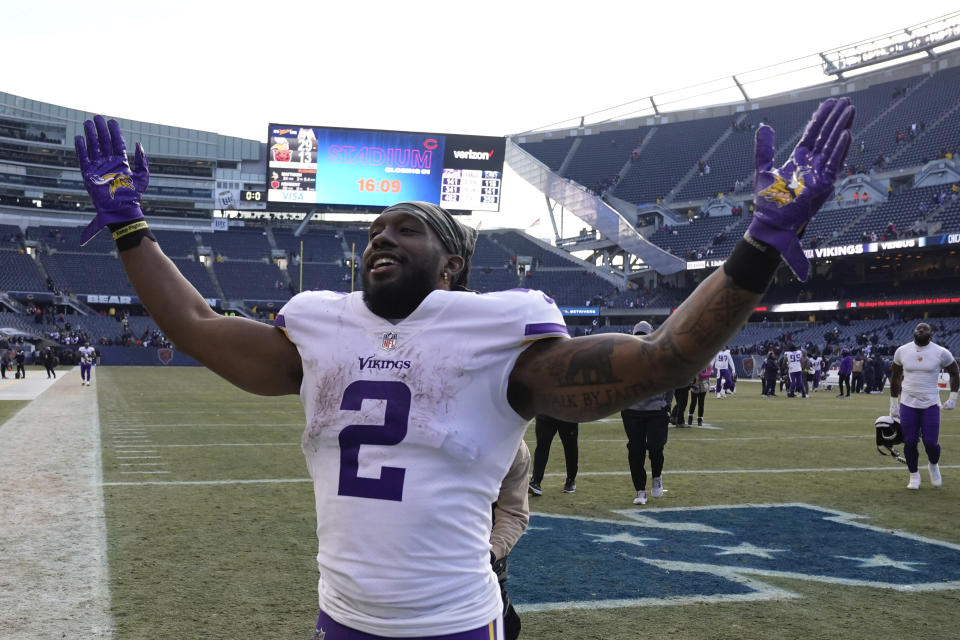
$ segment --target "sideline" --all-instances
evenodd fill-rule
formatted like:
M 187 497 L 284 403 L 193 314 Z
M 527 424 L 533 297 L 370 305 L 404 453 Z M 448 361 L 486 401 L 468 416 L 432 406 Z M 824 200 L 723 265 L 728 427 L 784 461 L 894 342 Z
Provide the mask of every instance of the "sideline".
M 113 633 L 109 593 L 96 378 L 92 387 L 80 386 L 79 368 L 60 371 L 56 381 L 30 375 L 17 392 L 35 391 L 34 399 L 0 427 L 0 563 L 0 636 L 6 640 L 36 640 L 40 638 L 112 639 Z M 2 389 L 0 398 L 13 399 Z
M 57 378 L 47 379 L 45 370 L 32 368 L 26 370 L 28 375 L 22 379 L 14 379 L 14 372 L 8 371 L 5 379 L 0 379 L 0 400 L 34 400 L 45 391 L 62 378 L 75 370 L 79 371 L 79 367 L 65 368 L 57 371 Z

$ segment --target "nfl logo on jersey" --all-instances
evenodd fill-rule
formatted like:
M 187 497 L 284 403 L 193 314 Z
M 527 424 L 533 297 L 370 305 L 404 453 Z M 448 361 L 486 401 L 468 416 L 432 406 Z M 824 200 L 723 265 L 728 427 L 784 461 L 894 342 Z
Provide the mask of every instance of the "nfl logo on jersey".
M 395 349 L 397 345 L 398 334 L 392 331 L 383 333 L 381 342 L 380 349 L 386 351 L 391 351 Z

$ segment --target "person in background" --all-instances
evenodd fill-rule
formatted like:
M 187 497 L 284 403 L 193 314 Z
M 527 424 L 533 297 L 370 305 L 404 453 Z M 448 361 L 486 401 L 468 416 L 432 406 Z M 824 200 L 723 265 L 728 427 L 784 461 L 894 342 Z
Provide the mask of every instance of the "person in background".
M 717 398 L 724 398 L 728 392 L 734 393 L 735 387 L 735 383 L 734 379 L 736 374 L 734 363 L 728 346 L 726 346 L 714 357 L 713 367 L 716 373 L 716 388 Z
M 692 422 L 694 411 L 697 411 L 697 425 L 702 427 L 705 408 L 705 397 L 709 391 L 712 368 L 708 363 L 705 368 L 698 373 L 691 387 L 691 403 L 687 423 L 688 426 L 692 426 Z
M 16 366 L 15 378 L 20 379 L 25 379 L 26 375 L 25 368 L 25 363 L 26 355 L 22 346 L 18 345 L 16 348 L 14 358 Z
M 575 481 L 578 470 L 578 423 L 559 420 L 543 414 L 537 414 L 535 421 L 535 431 L 536 443 L 533 456 L 533 466 L 529 489 L 530 493 L 535 496 L 543 495 L 541 485 L 549 458 L 550 450 L 554 437 L 559 434 L 564 453 L 566 473 L 566 477 L 562 491 L 566 493 L 573 493 L 577 490 Z
M 42 353 L 42 361 L 45 367 L 48 379 L 52 378 L 56 379 L 55 367 L 59 365 L 59 360 L 51 347 L 47 346 Z
M 662 482 L 662 473 L 664 462 L 664 449 L 667 442 L 669 417 L 668 412 L 671 402 L 671 392 L 667 391 L 660 395 L 656 395 L 620 411 L 627 437 L 628 461 L 634 489 L 636 494 L 632 504 L 643 505 L 647 503 L 645 458 L 649 455 L 651 464 L 652 486 L 651 495 L 656 498 L 662 497 L 664 490 Z M 633 335 L 644 336 L 653 332 L 653 327 L 646 321 L 640 321 L 634 326 Z
M 794 398 L 799 390 L 803 398 L 807 397 L 806 390 L 803 379 L 804 371 L 805 357 L 802 350 L 791 344 L 784 353 L 787 362 L 790 384 L 787 397 Z
M 84 345 L 78 348 L 78 355 L 81 371 L 81 384 L 84 386 L 90 386 L 91 371 L 96 358 L 96 349 L 90 346 L 89 342 L 85 342 Z
M 854 393 L 861 393 L 863 389 L 864 377 L 864 359 L 860 351 L 858 350 L 853 359 L 851 372 L 852 376 L 851 383 L 852 389 Z
M 942 368 L 949 373 L 950 395 L 942 407 L 947 411 L 955 408 L 960 387 L 960 369 L 953 355 L 948 349 L 931 342 L 933 331 L 928 323 L 922 322 L 915 326 L 913 342 L 898 347 L 893 358 L 891 381 L 890 416 L 900 421 L 904 442 L 904 451 L 909 473 L 908 489 L 916 490 L 920 488 L 921 478 L 918 468 L 919 453 L 918 444 L 921 438 L 928 458 L 928 469 L 932 486 L 939 487 L 943 484 L 939 465 L 941 450 L 939 443 L 940 419 L 939 375 Z
M 521 630 L 521 620 L 510 599 L 505 586 L 508 575 L 508 555 L 529 525 L 529 503 L 526 478 L 530 468 L 530 452 L 525 442 L 521 441 L 519 448 L 512 464 L 502 481 L 497 500 L 493 505 L 493 526 L 490 539 L 491 547 L 491 564 L 499 582 L 504 611 L 504 640 L 516 640 Z
M 766 358 L 761 365 L 762 387 L 762 395 L 766 397 L 776 397 L 775 389 L 780 368 L 775 356 L 774 351 L 769 351 Z
M 670 423 L 676 426 L 684 426 L 684 414 L 689 401 L 691 386 L 691 382 L 674 390 L 673 398 L 675 403 L 670 413 Z
M 838 371 L 839 383 L 839 393 L 836 397 L 850 397 L 850 384 L 851 374 L 853 370 L 853 359 L 850 353 L 849 349 L 844 348 L 841 352 L 841 357 Z M 846 386 L 846 393 L 844 396 L 844 386 Z
M 819 389 L 819 385 L 821 377 L 823 362 L 823 358 L 818 349 L 813 357 L 808 358 L 813 378 L 812 381 L 812 391 L 816 393 Z

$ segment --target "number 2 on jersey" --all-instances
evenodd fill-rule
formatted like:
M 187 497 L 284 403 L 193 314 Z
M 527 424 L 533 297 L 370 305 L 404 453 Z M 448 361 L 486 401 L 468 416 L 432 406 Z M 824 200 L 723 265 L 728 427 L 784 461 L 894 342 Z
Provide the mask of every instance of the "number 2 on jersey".
M 396 381 L 370 381 L 362 380 L 351 383 L 344 392 L 340 409 L 356 411 L 361 409 L 363 400 L 385 400 L 386 404 L 383 425 L 352 424 L 344 428 L 339 435 L 340 454 L 339 495 L 376 499 L 402 501 L 405 468 L 382 466 L 379 478 L 359 477 L 359 456 L 361 445 L 396 445 L 403 440 L 407 432 L 411 400 L 411 391 L 404 383 Z

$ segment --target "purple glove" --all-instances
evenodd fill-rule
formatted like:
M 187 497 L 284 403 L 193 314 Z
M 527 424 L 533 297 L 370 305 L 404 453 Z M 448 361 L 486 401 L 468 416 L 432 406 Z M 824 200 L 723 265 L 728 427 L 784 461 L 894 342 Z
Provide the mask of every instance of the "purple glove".
M 85 187 L 98 214 L 81 234 L 81 245 L 86 244 L 104 227 L 110 224 L 136 221 L 144 217 L 140 207 L 141 194 L 146 190 L 149 182 L 148 163 L 140 142 L 136 144 L 134 167 L 132 171 L 127 158 L 125 144 L 118 123 L 112 119 L 107 123 L 101 115 L 96 115 L 93 121 L 88 120 L 84 122 L 86 141 L 83 136 L 75 136 L 75 147 Z
M 761 126 L 756 132 L 755 159 L 756 170 L 754 195 L 755 213 L 748 230 L 750 236 L 775 248 L 800 280 L 805 281 L 809 274 L 809 262 L 803 252 L 799 239 L 807 225 L 832 192 L 838 168 L 842 167 L 851 142 L 850 128 L 854 119 L 855 109 L 847 98 L 835 99 L 831 98 L 821 104 L 809 122 L 798 144 L 785 164 L 778 169 L 773 167 L 775 152 L 775 132 L 770 126 Z

